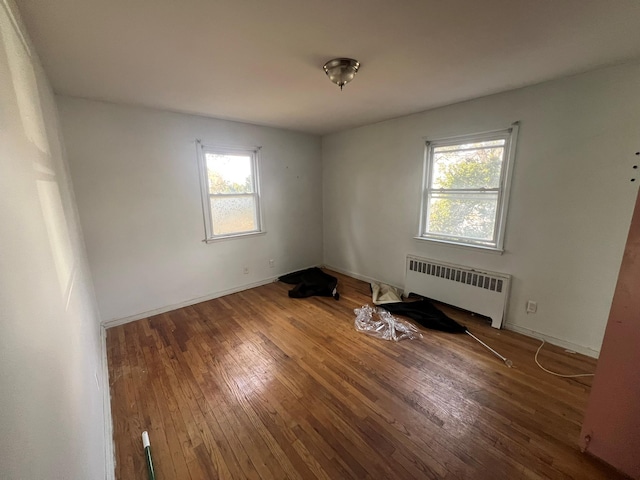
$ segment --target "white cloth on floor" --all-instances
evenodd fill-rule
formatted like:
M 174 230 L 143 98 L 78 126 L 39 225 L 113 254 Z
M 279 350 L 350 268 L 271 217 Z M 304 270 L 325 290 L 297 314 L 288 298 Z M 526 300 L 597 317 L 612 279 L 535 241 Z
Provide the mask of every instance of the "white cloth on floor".
M 385 284 L 372 282 L 371 284 L 372 296 L 372 300 L 375 305 L 379 305 L 391 303 L 402 302 L 402 299 L 399 292 L 397 288 Z

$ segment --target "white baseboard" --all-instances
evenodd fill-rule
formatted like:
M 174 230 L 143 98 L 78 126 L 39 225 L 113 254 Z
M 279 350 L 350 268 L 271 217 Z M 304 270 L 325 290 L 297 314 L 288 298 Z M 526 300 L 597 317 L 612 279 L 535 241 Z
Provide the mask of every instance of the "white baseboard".
M 110 385 L 108 367 L 106 336 L 107 334 L 105 326 L 101 326 L 101 341 L 102 381 L 103 403 L 104 433 L 105 447 L 105 480 L 115 480 L 115 448 L 113 434 L 113 425 L 110 398 Z
M 595 350 L 588 347 L 577 344 L 548 335 L 543 334 L 536 331 L 507 322 L 504 325 L 504 329 L 512 331 L 534 338 L 539 339 L 551 344 L 576 352 L 597 359 L 599 356 L 599 350 Z
M 235 293 L 253 288 L 271 283 L 277 280 L 278 276 L 274 277 L 270 277 L 266 279 L 226 290 L 220 291 L 204 296 L 198 297 L 175 304 L 164 306 L 160 308 L 136 314 L 131 316 L 103 321 L 102 324 L 107 329 L 152 316 L 164 313 L 181 308 L 210 300 Z
M 363 275 L 347 270 L 337 267 L 331 265 L 325 264 L 324 268 L 337 272 L 368 283 L 386 283 L 374 278 Z M 396 285 L 386 284 L 398 289 L 402 293 L 404 288 Z
M 551 344 L 594 358 L 598 358 L 600 352 L 590 348 L 540 333 L 534 330 L 519 326 L 512 323 L 506 322 L 503 326 L 504 329 L 513 331 L 524 335 L 530 337 L 538 339 L 542 339 Z M 331 265 L 325 264 L 324 267 L 328 269 L 369 283 L 374 282 L 380 283 L 380 280 L 376 279 L 354 272 Z M 391 285 L 403 292 L 403 288 L 395 285 Z
M 287 272 L 272 276 L 262 280 L 225 290 L 215 292 L 204 296 L 198 297 L 175 304 L 165 306 L 152 310 L 121 318 L 112 319 L 100 322 L 106 329 L 110 328 L 128 323 L 155 315 L 164 313 L 188 306 L 207 301 L 235 293 L 265 285 L 276 281 L 280 277 L 298 271 L 317 266 L 316 264 L 308 267 L 304 267 L 291 272 Z

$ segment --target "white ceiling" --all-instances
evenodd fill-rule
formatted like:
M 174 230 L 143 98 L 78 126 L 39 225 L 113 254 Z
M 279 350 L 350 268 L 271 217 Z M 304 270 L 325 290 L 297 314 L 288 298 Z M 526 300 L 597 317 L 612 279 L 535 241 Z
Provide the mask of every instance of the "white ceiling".
M 552 79 L 640 57 L 640 0 L 192 0 L 16 0 L 56 93 L 159 108 L 323 134 Z M 353 57 L 361 62 L 361 71 L 342 92 L 326 78 L 321 65 L 337 56 Z

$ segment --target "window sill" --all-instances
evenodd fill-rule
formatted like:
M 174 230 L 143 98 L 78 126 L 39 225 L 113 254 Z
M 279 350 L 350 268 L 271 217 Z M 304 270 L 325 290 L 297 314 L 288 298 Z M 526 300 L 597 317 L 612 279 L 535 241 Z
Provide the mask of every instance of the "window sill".
M 260 231 L 258 232 L 252 232 L 235 234 L 223 236 L 216 237 L 212 237 L 202 240 L 206 244 L 213 243 L 234 239 L 250 237 L 264 235 L 268 232 L 264 231 Z
M 448 246 L 456 248 L 460 248 L 469 250 L 480 251 L 484 253 L 488 253 L 500 255 L 504 254 L 504 249 L 500 249 L 496 248 L 478 245 L 473 245 L 469 244 L 431 238 L 419 236 L 412 237 L 417 240 L 429 242 Z

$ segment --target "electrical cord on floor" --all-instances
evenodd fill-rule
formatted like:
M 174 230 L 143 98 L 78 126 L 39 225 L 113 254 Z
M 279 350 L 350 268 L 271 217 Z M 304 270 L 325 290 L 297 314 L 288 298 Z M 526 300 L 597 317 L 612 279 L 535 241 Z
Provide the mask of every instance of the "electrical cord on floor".
M 561 374 L 549 370 L 545 368 L 539 363 L 538 359 L 538 355 L 541 349 L 545 345 L 545 340 L 543 339 L 541 344 L 538 348 L 535 355 L 535 361 L 538 366 L 544 371 L 548 373 L 560 377 L 567 378 L 588 377 L 596 375 L 594 374 L 573 374 L 569 375 Z

